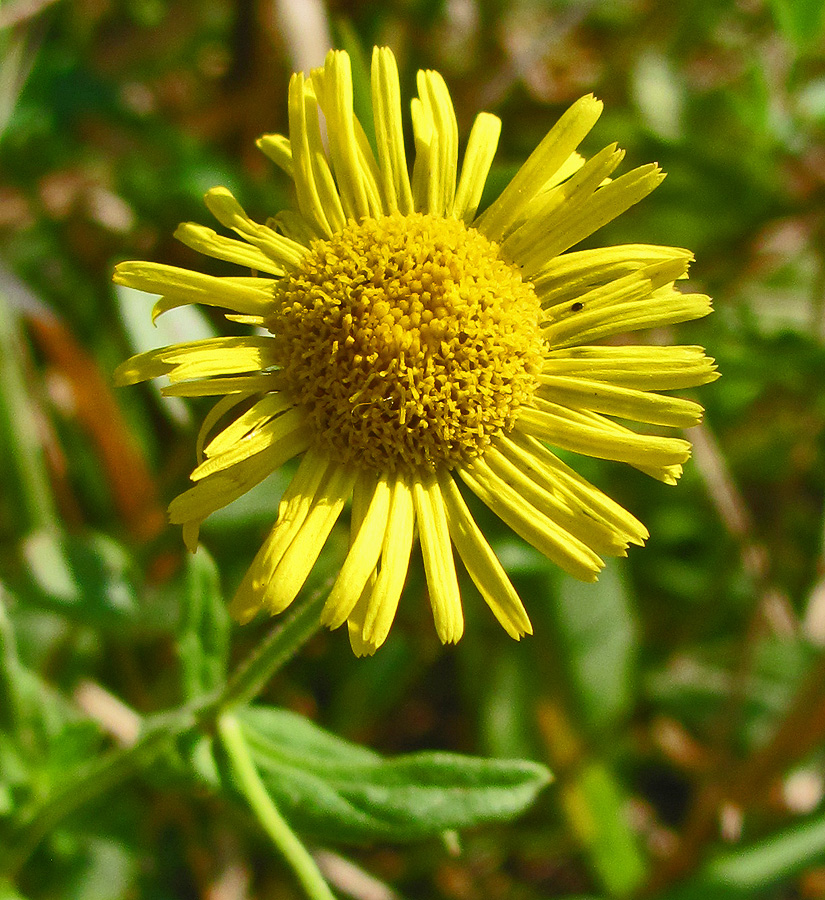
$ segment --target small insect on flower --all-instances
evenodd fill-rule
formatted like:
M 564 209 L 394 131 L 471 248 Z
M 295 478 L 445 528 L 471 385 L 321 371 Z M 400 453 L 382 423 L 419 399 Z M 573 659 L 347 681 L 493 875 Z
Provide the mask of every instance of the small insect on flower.
M 265 226 L 252 221 L 226 188 L 215 187 L 205 201 L 218 222 L 243 240 L 230 238 L 198 224 L 182 224 L 175 235 L 190 248 L 262 273 L 260 277 L 215 277 L 161 264 L 128 261 L 115 269 L 117 283 L 162 295 L 153 314 L 194 302 L 222 308 L 230 319 L 258 326 L 266 333 L 195 341 L 140 354 L 117 369 L 121 385 L 169 375 L 168 395 L 221 397 L 200 428 L 192 487 L 170 504 L 171 522 L 182 524 L 185 544 L 195 550 L 200 523 L 296 455 L 302 459 L 281 500 L 276 520 L 231 603 L 232 614 L 243 623 L 262 610 L 277 615 L 295 600 L 345 505 L 351 501 L 350 546 L 321 616 L 332 629 L 346 623 L 356 654 L 372 654 L 388 636 L 405 580 L 417 527 L 437 634 L 445 643 L 459 640 L 464 624 L 452 547 L 503 628 L 516 640 L 532 628 L 514 587 L 467 508 L 463 491 L 473 492 L 515 532 L 572 576 L 593 582 L 608 555 L 620 556 L 649 536 L 641 522 L 563 463 L 550 447 L 629 464 L 663 482 L 676 483 L 691 448 L 681 437 L 640 434 L 614 418 L 682 429 L 699 423 L 702 409 L 692 401 L 660 393 L 700 385 L 716 378 L 715 366 L 699 346 L 617 346 L 601 342 L 614 335 L 696 319 L 711 312 L 708 297 L 675 289 L 693 257 L 686 249 L 637 244 L 567 251 L 652 191 L 664 175 L 652 164 L 611 179 L 624 154 L 612 144 L 586 161 L 575 150 L 599 117 L 603 104 L 584 96 L 563 115 L 497 199 L 479 215 L 477 211 L 502 124 L 494 115 L 479 113 L 470 132 L 459 173 L 457 121 L 446 85 L 438 72 L 419 71 L 412 113 L 415 160 L 407 169 L 397 66 L 390 49 L 374 49 L 370 76 L 375 132 L 369 138 L 354 113 L 350 60 L 345 52 L 330 52 L 322 69 L 292 76 L 289 88 L 289 136 L 265 135 L 257 144 L 293 181 L 297 203 Z M 328 150 L 321 139 L 320 114 L 326 122 Z

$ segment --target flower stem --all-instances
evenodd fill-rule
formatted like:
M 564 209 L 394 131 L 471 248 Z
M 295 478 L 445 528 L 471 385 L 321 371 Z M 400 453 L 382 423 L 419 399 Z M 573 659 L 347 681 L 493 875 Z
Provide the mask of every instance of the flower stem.
M 38 808 L 34 811 L 26 826 L 12 843 L 0 866 L 0 875 L 14 876 L 24 864 L 40 842 L 65 817 L 133 776 L 135 772 L 148 767 L 166 748 L 171 740 L 192 729 L 197 721 L 192 707 L 184 706 L 172 711 L 159 714 L 146 720 L 136 743 L 128 747 L 120 747 L 101 757 L 94 759 L 77 771 Z
M 308 896 L 314 900 L 336 900 L 308 851 L 290 828 L 267 791 L 253 762 L 237 719 L 232 714 L 224 714 L 217 720 L 217 732 L 228 758 L 234 779 L 256 817 L 295 874 Z
M 265 686 L 276 671 L 283 667 L 320 627 L 320 613 L 332 583 L 328 580 L 287 616 L 258 644 L 253 652 L 242 662 L 231 676 L 217 699 L 216 715 L 230 707 L 251 701 Z
M 320 627 L 320 611 L 329 589 L 329 583 L 324 583 L 285 617 L 239 666 L 223 687 L 214 694 L 199 698 L 192 703 L 146 718 L 135 745 L 114 749 L 86 765 L 35 809 L 0 864 L 0 873 L 12 875 L 21 868 L 42 839 L 65 817 L 123 782 L 150 764 L 163 753 L 170 741 L 197 728 L 207 728 L 229 709 L 253 699 L 277 671 L 289 661 Z

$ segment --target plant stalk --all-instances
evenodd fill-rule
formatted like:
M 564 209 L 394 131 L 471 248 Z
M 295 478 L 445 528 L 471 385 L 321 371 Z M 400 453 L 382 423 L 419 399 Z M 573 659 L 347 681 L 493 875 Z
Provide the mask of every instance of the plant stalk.
M 233 777 L 261 826 L 276 846 L 311 900 L 336 900 L 308 851 L 286 822 L 265 787 L 251 757 L 238 720 L 232 714 L 224 714 L 217 720 L 217 734 L 228 757 Z
M 146 719 L 137 742 L 129 747 L 120 747 L 95 760 L 66 780 L 66 786 L 56 791 L 33 811 L 0 865 L 0 875 L 14 876 L 25 863 L 42 839 L 64 818 L 126 780 L 158 758 L 172 741 L 195 729 L 209 729 L 231 708 L 254 699 L 276 672 L 289 662 L 320 627 L 320 612 L 330 585 L 325 583 L 302 602 L 297 604 L 291 614 L 284 617 L 240 665 L 222 688 L 193 702 Z

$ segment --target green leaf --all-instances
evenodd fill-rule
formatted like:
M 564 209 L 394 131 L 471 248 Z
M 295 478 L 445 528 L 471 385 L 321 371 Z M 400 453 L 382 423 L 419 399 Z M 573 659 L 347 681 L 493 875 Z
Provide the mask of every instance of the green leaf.
M 134 621 L 140 611 L 136 587 L 138 576 L 131 558 L 120 544 L 100 533 L 78 536 L 56 533 L 44 528 L 28 536 L 23 543 L 23 553 L 28 564 L 29 582 L 28 587 L 33 599 L 40 604 L 56 609 L 62 614 L 99 627 L 121 627 L 125 621 Z
M 825 862 L 825 815 L 820 815 L 749 845 L 718 854 L 703 866 L 698 875 L 686 884 L 667 895 L 667 900 L 701 900 L 716 898 L 723 900 L 760 896 L 773 886 Z
M 795 874 L 825 860 L 825 815 L 770 837 L 753 845 L 720 855 L 707 865 L 703 874 L 704 880 L 749 892 Z
M 187 700 L 194 699 L 219 686 L 225 681 L 229 648 L 230 618 L 222 596 L 218 570 L 210 555 L 201 545 L 195 554 L 188 556 L 178 641 L 178 652 L 181 663 L 184 695 Z
M 9 730 L 0 729 L 0 818 L 14 815 L 18 809 L 34 803 L 71 777 L 76 768 L 98 752 L 101 741 L 101 732 L 97 723 L 81 718 L 76 706 L 66 699 L 36 673 L 18 663 L 14 673 L 15 687 L 19 708 Z
M 74 863 L 64 876 L 67 882 L 64 896 L 69 896 L 76 900 L 124 900 L 135 895 L 140 869 L 134 858 L 124 846 L 115 839 L 81 836 L 82 848 L 78 847 L 76 857 L 71 861 Z
M 46 464 L 41 431 L 30 395 L 31 386 L 27 379 L 27 356 L 20 323 L 5 295 L 0 290 L 0 459 L 4 460 L 0 473 L 0 491 L 8 495 L 15 513 L 15 523 L 23 534 L 33 529 L 55 527 L 58 519 Z M 21 291 L 26 290 L 3 268 L 0 273 L 4 282 Z M 4 87 L 0 81 L 0 107 L 3 103 Z M 0 120 L 4 115 L 0 108 Z
M 490 677 L 480 696 L 480 726 L 483 749 L 497 758 L 514 757 L 534 757 L 537 751 L 535 737 L 531 728 L 535 718 L 533 707 L 535 700 L 532 691 L 533 686 L 530 677 L 530 659 L 516 646 L 506 648 L 489 661 Z
M 642 884 L 646 876 L 646 863 L 639 847 L 638 841 L 627 820 L 627 799 L 611 770 L 598 761 L 585 764 L 572 781 L 565 786 L 563 801 L 580 841 L 586 849 L 590 863 L 608 893 L 614 896 L 628 895 Z
M 593 731 L 603 731 L 615 725 L 629 710 L 633 701 L 636 677 L 637 637 L 636 627 L 626 592 L 615 565 L 611 565 L 604 570 L 595 584 L 585 584 L 565 576 L 558 591 L 552 594 L 554 601 L 553 609 L 556 628 L 563 651 L 562 657 L 572 695 L 572 705 L 583 725 Z
M 6 611 L 4 600 L 5 590 L 0 583 L 0 697 L 4 698 L 0 708 L 0 731 L 16 732 L 23 719 L 25 706 L 20 682 L 22 671 L 18 655 L 13 625 Z
M 26 900 L 23 894 L 19 893 L 6 879 L 0 879 L 0 900 Z
M 803 49 L 811 45 L 821 37 L 825 23 L 825 4 L 820 0 L 771 0 L 770 4 L 775 19 L 784 37 L 788 40 L 798 49 Z
M 26 758 L 18 742 L 14 741 L 0 730 L 0 821 L 14 813 L 21 801 L 25 801 L 30 794 L 31 774 L 32 767 L 30 758 Z
M 709 647 L 698 647 L 689 657 L 681 656 L 659 671 L 652 674 L 648 681 L 648 691 L 653 700 L 666 712 L 700 734 L 710 733 L 720 713 L 731 700 L 733 690 L 737 689 L 733 674 L 736 662 L 735 652 L 731 647 L 714 645 Z M 741 688 L 742 720 L 736 735 L 743 750 L 757 746 L 772 734 L 780 717 L 787 709 L 801 681 L 818 652 L 802 639 L 766 635 L 755 647 L 753 667 Z
M 339 842 L 410 841 L 489 822 L 507 820 L 523 812 L 552 777 L 545 767 L 528 761 L 492 760 L 447 753 L 427 752 L 389 758 L 337 737 L 292 712 L 268 707 L 247 707 L 237 714 L 255 764 L 270 794 L 295 830 Z

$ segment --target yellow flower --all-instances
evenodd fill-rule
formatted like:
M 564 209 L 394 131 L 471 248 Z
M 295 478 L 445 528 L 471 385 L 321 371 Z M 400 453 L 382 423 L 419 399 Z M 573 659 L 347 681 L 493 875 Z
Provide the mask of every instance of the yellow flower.
M 655 189 L 664 175 L 651 164 L 610 180 L 623 155 L 613 144 L 586 161 L 575 150 L 600 115 L 602 103 L 587 95 L 566 112 L 491 206 L 476 214 L 500 133 L 500 119 L 481 112 L 471 129 L 459 175 L 457 123 L 447 87 L 438 72 L 419 71 L 412 111 L 415 158 L 411 175 L 406 163 L 398 74 L 391 50 L 374 49 L 371 80 L 374 136 L 354 116 L 350 60 L 345 52 L 330 52 L 322 69 L 292 76 L 289 89 L 289 136 L 264 135 L 258 145 L 294 182 L 297 205 L 264 225 L 252 221 L 225 187 L 209 191 L 205 202 L 220 224 L 242 237 L 241 242 L 194 223 L 181 224 L 175 236 L 204 254 L 248 267 L 263 277 L 215 277 L 160 264 L 127 261 L 116 268 L 116 282 L 160 295 L 154 314 L 191 302 L 224 308 L 231 319 L 260 327 L 256 335 L 201 340 L 140 354 L 119 367 L 117 378 L 123 385 L 168 374 L 167 395 L 221 397 L 200 428 L 193 487 L 171 502 L 170 521 L 182 524 L 185 543 L 194 551 L 201 522 L 298 454 L 302 460 L 279 505 L 277 520 L 230 604 L 234 617 L 245 623 L 261 610 L 277 615 L 294 601 L 347 502 L 352 501 L 349 550 L 323 610 L 323 622 L 333 629 L 347 622 L 354 652 L 372 654 L 387 638 L 405 580 L 417 528 L 436 628 L 442 642 L 456 642 L 464 628 L 452 546 L 501 625 L 516 640 L 532 628 L 515 590 L 467 508 L 460 481 L 510 527 L 570 575 L 593 582 L 607 555 L 625 555 L 629 543 L 643 544 L 649 533 L 638 520 L 564 464 L 547 445 L 631 465 L 666 483 L 675 483 L 691 448 L 683 438 L 637 433 L 614 418 L 660 426 L 691 427 L 703 412 L 695 402 L 658 393 L 707 383 L 717 376 L 702 348 L 599 344 L 617 334 L 695 319 L 711 311 L 708 297 L 674 289 L 693 257 L 685 250 L 646 244 L 565 252 Z

